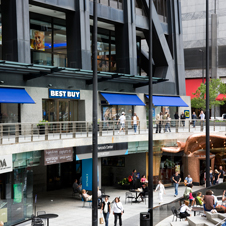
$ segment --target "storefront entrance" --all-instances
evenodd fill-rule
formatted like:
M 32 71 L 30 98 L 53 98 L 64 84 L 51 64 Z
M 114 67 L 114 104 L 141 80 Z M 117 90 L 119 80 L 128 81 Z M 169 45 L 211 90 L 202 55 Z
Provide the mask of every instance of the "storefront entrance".
M 44 100 L 42 101 L 43 115 L 43 119 L 49 121 L 49 122 L 64 121 L 78 121 L 78 101 L 74 100 L 54 100 L 50 99 L 48 100 Z

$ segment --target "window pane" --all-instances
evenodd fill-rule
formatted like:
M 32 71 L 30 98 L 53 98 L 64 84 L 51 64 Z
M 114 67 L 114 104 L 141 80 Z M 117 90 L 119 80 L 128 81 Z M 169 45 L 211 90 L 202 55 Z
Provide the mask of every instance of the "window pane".
M 36 64 L 45 65 L 52 66 L 52 55 L 51 53 L 37 52 L 33 52 L 33 63 Z
M 0 104 L 0 123 L 14 123 L 19 122 L 19 108 L 18 104 L 2 104 L 4 103 Z
M 53 51 L 58 53 L 65 54 L 66 56 L 67 52 L 67 48 L 66 33 L 66 27 L 57 25 L 54 25 L 54 43 L 53 47 L 54 47 Z
M 30 19 L 30 48 L 34 50 L 43 51 L 51 51 L 52 43 L 52 33 L 51 24 L 46 22 Z
M 67 62 L 66 55 L 54 54 L 54 66 L 61 67 L 66 67 L 67 66 Z

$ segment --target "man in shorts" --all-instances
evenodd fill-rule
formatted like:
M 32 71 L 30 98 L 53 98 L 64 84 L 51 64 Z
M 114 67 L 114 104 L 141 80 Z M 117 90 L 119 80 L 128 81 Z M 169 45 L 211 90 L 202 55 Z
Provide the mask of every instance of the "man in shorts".
M 118 135 L 121 131 L 122 129 L 125 133 L 125 123 L 126 119 L 125 114 L 126 113 L 122 112 L 122 115 L 119 117 L 118 122 L 120 122 L 121 126 L 119 132 L 118 130 Z M 118 126 L 118 123 L 117 124 Z

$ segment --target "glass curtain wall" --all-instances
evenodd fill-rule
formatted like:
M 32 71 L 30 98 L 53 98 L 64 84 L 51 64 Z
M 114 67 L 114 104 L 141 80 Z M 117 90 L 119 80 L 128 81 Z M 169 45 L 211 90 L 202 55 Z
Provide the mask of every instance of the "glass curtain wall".
M 31 13 L 30 20 L 30 43 L 32 63 L 37 64 L 50 66 L 65 67 L 67 66 L 67 47 L 66 32 L 66 28 L 65 21 L 59 19 L 43 16 L 38 15 Z
M 114 72 L 117 70 L 116 63 L 116 50 L 115 35 L 114 31 L 98 28 L 98 32 L 97 49 L 98 53 L 97 60 L 98 71 L 113 72 Z M 91 34 L 91 44 L 92 42 L 92 32 Z M 91 27 L 91 31 L 93 30 Z

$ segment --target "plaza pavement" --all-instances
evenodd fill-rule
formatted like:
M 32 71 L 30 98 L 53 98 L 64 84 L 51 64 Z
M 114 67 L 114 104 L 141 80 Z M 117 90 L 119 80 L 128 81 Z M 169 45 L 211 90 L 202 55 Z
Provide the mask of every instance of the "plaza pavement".
M 46 211 L 46 213 L 54 213 L 59 215 L 59 217 L 54 219 L 50 219 L 50 226 L 92 226 L 92 208 L 89 207 L 88 203 L 86 203 L 86 207 L 82 208 L 83 202 L 72 197 L 72 189 L 63 189 L 61 190 L 54 191 L 38 194 L 37 205 L 37 211 Z M 131 204 L 132 203 L 125 203 L 125 194 L 126 190 L 122 190 L 116 189 L 112 187 L 105 187 L 105 194 L 110 195 L 110 201 L 112 201 L 115 197 L 120 196 L 125 212 L 122 218 L 123 220 L 123 226 L 140 226 L 140 212 L 147 212 L 148 208 L 148 202 L 135 203 Z M 179 196 L 174 198 L 174 188 L 167 188 L 164 197 L 164 203 L 168 203 L 182 196 L 185 188 L 184 186 L 179 186 Z M 159 206 L 158 195 L 157 191 L 154 194 L 154 207 Z M 172 220 L 172 216 L 168 220 L 161 223 L 157 226 L 163 225 L 164 226 L 169 225 Z M 114 218 L 111 212 L 109 219 L 109 226 L 113 226 Z M 192 191 L 195 191 L 204 188 L 201 186 L 194 186 Z M 21 226 L 26 226 L 30 225 L 30 221 L 26 223 L 19 225 Z M 98 210 L 98 223 L 99 225 L 100 210 Z M 165 214 L 161 210 L 156 213 L 159 214 Z M 155 211 L 154 217 L 157 217 Z

